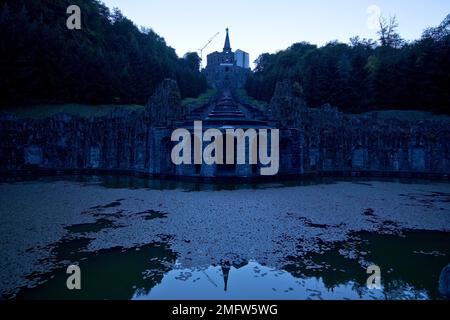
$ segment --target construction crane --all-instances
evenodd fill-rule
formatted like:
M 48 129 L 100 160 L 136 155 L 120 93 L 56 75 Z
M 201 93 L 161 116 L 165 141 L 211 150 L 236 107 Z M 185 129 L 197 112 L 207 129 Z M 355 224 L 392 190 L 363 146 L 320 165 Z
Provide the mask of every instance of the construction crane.
M 221 32 L 217 32 L 214 36 L 212 36 L 204 46 L 198 50 L 200 54 L 200 70 L 204 69 L 203 68 L 203 53 L 204 49 L 206 49 L 209 45 L 220 33 Z

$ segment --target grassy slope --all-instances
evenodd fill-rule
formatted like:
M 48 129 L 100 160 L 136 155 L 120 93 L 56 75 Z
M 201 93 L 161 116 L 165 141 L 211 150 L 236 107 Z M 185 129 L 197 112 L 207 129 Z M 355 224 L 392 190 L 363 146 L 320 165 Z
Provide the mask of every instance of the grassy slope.
M 72 104 L 50 104 L 46 105 L 18 106 L 0 109 L 0 113 L 10 113 L 22 118 L 41 119 L 53 116 L 59 113 L 65 113 L 76 116 L 83 117 L 98 117 L 106 115 L 116 108 L 124 108 L 133 111 L 143 111 L 146 106 L 138 105 L 98 105 Z M 216 90 L 210 90 L 196 98 L 188 98 L 183 100 L 182 104 L 187 107 L 195 107 L 200 106 L 208 102 L 211 97 L 216 94 Z
M 185 106 L 192 108 L 200 107 L 205 104 L 209 102 L 212 97 L 217 94 L 217 90 L 212 89 L 208 89 L 207 91 L 196 98 L 187 98 L 182 101 L 182 105 Z
M 55 115 L 59 113 L 65 113 L 81 117 L 97 117 L 106 115 L 116 108 L 123 108 L 134 111 L 143 111 L 146 106 L 138 105 L 99 105 L 95 106 L 91 105 L 75 104 L 52 104 L 48 105 L 40 105 L 13 107 L 0 109 L 0 113 L 7 112 L 23 118 L 41 119 Z M 401 120 L 411 121 L 430 120 L 441 120 L 450 121 L 450 116 L 437 115 L 427 112 L 410 110 L 384 110 L 382 111 L 375 111 L 369 112 L 366 114 L 376 113 L 379 119 L 386 119 L 395 118 Z M 218 92 L 210 88 L 208 91 L 196 98 L 187 98 L 182 101 L 182 105 L 192 110 L 205 104 Z M 244 90 L 238 90 L 237 95 L 243 101 L 259 108 L 260 110 L 265 111 L 267 107 L 267 103 L 256 100 L 248 95 Z
M 41 105 L 27 106 L 13 107 L 0 110 L 0 112 L 5 112 L 13 114 L 23 118 L 40 119 L 53 116 L 59 113 L 67 113 L 75 116 L 86 117 L 97 116 L 95 117 L 104 116 L 116 108 L 124 108 L 135 111 L 144 110 L 144 106 L 138 105 L 97 105 L 99 106 L 76 104 L 56 104 L 54 105 Z
M 236 91 L 236 93 L 239 99 L 245 103 L 247 103 L 255 107 L 264 112 L 268 109 L 267 108 L 268 104 L 266 102 L 257 100 L 252 97 L 250 97 L 247 93 L 245 89 L 241 89 Z

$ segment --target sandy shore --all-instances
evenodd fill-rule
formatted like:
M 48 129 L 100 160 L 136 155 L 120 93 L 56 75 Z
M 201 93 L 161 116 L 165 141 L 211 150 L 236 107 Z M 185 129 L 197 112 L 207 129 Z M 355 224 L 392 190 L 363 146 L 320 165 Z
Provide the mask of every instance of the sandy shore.
M 450 232 L 450 184 L 442 183 L 405 184 L 390 182 L 368 182 L 364 183 L 344 182 L 329 184 L 252 190 L 187 192 L 180 190 L 110 189 L 97 185 L 85 185 L 78 182 L 61 181 L 57 182 L 31 182 L 0 185 L 0 235 L 2 247 L 0 255 L 0 294 L 12 294 L 20 287 L 36 285 L 25 278 L 32 273 L 44 273 L 54 267 L 51 259 L 51 250 L 57 242 L 68 235 L 67 226 L 83 223 L 94 223 L 99 217 L 111 220 L 118 228 L 112 227 L 88 235 L 95 239 L 88 245 L 88 250 L 93 251 L 115 247 L 138 247 L 161 239 L 168 235 L 171 249 L 177 253 L 180 265 L 185 268 L 199 268 L 223 261 L 235 262 L 252 260 L 275 267 L 282 266 L 287 256 L 292 255 L 299 256 L 312 251 L 319 252 L 326 250 L 326 245 L 338 241 L 345 241 L 351 232 L 362 231 L 391 232 L 398 233 L 405 229 L 436 230 Z M 149 219 L 150 209 L 166 214 L 163 218 Z

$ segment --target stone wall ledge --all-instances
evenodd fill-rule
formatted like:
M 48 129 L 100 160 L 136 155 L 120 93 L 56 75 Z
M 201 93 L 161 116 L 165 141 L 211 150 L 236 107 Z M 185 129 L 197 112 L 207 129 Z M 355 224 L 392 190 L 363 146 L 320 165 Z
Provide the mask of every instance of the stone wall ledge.
M 97 176 L 102 176 L 117 175 L 133 177 L 173 181 L 196 182 L 214 182 L 218 183 L 225 182 L 269 182 L 292 181 L 298 181 L 317 178 L 357 178 L 380 179 L 422 179 L 440 181 L 450 181 L 450 173 L 430 172 L 404 171 L 356 171 L 352 170 L 330 171 L 306 172 L 302 174 L 296 174 L 269 176 L 254 176 L 250 177 L 224 176 L 213 177 L 195 176 L 187 176 L 160 174 L 153 174 L 143 170 L 129 169 L 61 169 L 39 168 L 27 168 L 29 169 L 0 170 L 0 181 L 5 179 L 12 178 L 58 177 L 69 176 L 80 176 L 84 175 Z

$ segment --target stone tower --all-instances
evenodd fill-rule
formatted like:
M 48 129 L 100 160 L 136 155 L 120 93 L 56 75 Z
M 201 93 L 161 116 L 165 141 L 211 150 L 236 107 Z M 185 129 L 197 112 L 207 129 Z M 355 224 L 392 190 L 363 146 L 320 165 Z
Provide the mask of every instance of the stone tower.
M 207 56 L 207 66 L 204 71 L 209 86 L 218 89 L 226 87 L 226 88 L 235 89 L 241 88 L 244 86 L 250 71 L 250 69 L 237 65 L 236 60 L 235 52 L 232 51 L 229 30 L 227 27 L 226 32 L 226 37 L 222 53 L 217 51 L 212 53 Z M 241 49 L 239 52 L 243 52 Z
M 232 51 L 231 48 L 229 36 L 229 30 L 230 29 L 226 28 L 226 36 L 225 43 L 223 51 L 224 53 L 228 53 Z

